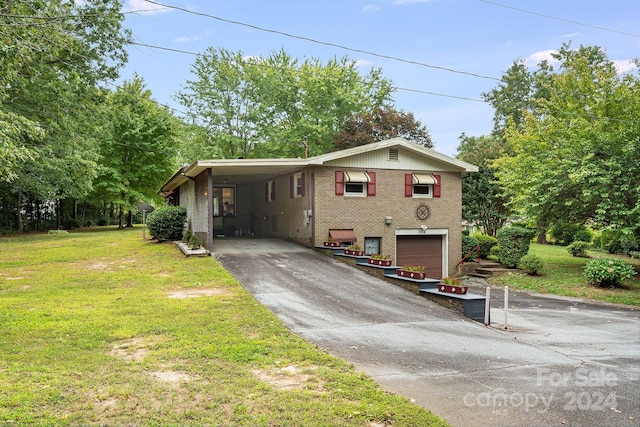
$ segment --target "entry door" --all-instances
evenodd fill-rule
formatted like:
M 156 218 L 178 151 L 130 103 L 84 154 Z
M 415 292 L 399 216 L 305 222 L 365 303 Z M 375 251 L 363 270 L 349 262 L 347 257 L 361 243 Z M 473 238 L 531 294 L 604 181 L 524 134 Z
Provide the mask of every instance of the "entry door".
M 407 265 L 420 265 L 425 267 L 425 273 L 428 278 L 438 279 L 442 278 L 442 235 L 412 235 L 410 236 L 397 236 L 397 243 L 396 248 L 397 256 L 396 265 L 400 266 Z

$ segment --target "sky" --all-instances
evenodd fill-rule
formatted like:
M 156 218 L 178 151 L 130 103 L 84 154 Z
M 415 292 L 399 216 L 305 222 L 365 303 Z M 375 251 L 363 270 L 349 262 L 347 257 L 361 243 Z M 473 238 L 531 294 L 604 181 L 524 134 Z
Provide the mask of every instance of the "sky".
M 622 73 L 631 69 L 631 59 L 640 57 L 640 0 L 495 0 L 185 0 L 156 0 L 165 7 L 142 0 L 126 0 L 123 9 L 126 14 L 124 26 L 132 31 L 135 44 L 128 47 L 129 62 L 121 72 L 120 83 L 137 75 L 143 78 L 154 99 L 179 111 L 186 111 L 174 98 L 194 76 L 191 71 L 197 56 L 210 47 L 242 53 L 247 56 L 267 56 L 282 49 L 295 58 L 318 58 L 324 63 L 333 58 L 347 57 L 355 62 L 364 74 L 372 68 L 381 70 L 397 89 L 393 94 L 393 104 L 396 109 L 411 113 L 428 128 L 436 151 L 452 156 L 456 154 L 460 135 L 477 136 L 490 134 L 493 124 L 493 108 L 482 100 L 482 94 L 495 88 L 504 72 L 516 61 L 522 60 L 534 69 L 541 59 L 552 59 L 550 54 L 568 42 L 574 49 L 582 45 L 603 47 Z

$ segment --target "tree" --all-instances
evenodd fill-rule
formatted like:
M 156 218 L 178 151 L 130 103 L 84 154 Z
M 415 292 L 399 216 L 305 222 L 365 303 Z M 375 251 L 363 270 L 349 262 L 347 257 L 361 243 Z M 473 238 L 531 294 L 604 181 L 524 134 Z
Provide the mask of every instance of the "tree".
M 175 157 L 177 144 L 175 140 L 176 119 L 171 115 L 167 108 L 159 105 L 152 100 L 150 91 L 146 89 L 142 79 L 136 76 L 131 81 L 127 81 L 108 97 L 106 114 L 108 118 L 109 132 L 100 149 L 101 159 L 97 177 L 94 184 L 93 199 L 106 201 L 113 204 L 119 208 L 119 227 L 124 227 L 123 212 L 133 207 L 136 203 L 157 198 L 157 190 L 176 167 Z
M 117 70 L 126 60 L 126 51 L 122 48 L 129 40 L 129 32 L 121 29 L 120 1 L 108 2 L 100 0 L 89 0 L 81 2 L 52 1 L 5 2 L 0 8 L 0 37 L 3 47 L 0 59 L 0 179 L 16 180 L 18 176 L 13 170 L 24 162 L 38 157 L 33 148 L 41 143 L 44 135 L 49 133 L 52 127 L 61 128 L 65 117 L 78 108 L 77 97 L 87 93 L 86 88 L 93 88 L 98 81 L 117 77 Z M 64 101 L 71 94 L 75 101 L 66 106 Z
M 18 230 L 22 230 L 22 213 L 34 211 L 38 220 L 42 214 L 51 210 L 50 203 L 60 201 L 67 197 L 75 198 L 85 196 L 91 188 L 91 181 L 95 174 L 100 128 L 96 125 L 95 106 L 101 103 L 100 91 L 96 89 L 98 83 L 116 78 L 118 70 L 126 60 L 124 46 L 130 39 L 130 33 L 122 28 L 121 1 L 109 2 L 103 0 L 71 1 L 4 2 L 0 8 L 0 37 L 2 48 L 0 59 L 0 171 L 0 178 L 12 184 L 0 187 L 0 199 L 15 217 Z M 9 225 L 7 218 L 3 218 L 2 222 Z
M 640 119 L 640 79 L 638 66 L 633 71 L 622 75 L 617 73 L 614 64 L 600 47 L 583 47 L 573 50 L 566 44 L 554 56 L 560 63 L 558 70 L 548 67 L 539 70 L 546 97 L 538 99 L 533 110 L 525 112 L 521 127 L 512 121 L 507 126 L 505 134 L 512 152 L 496 161 L 497 175 L 501 184 L 513 198 L 514 204 L 526 214 L 548 224 L 560 219 L 571 222 L 582 223 L 589 221 L 598 226 L 621 230 L 625 233 L 640 233 Z
M 342 132 L 335 137 L 333 143 L 339 149 L 354 147 L 397 137 L 406 139 L 427 148 L 434 148 L 427 127 L 422 125 L 420 121 L 415 119 L 414 114 L 402 111 L 398 111 L 388 106 L 377 108 L 373 111 L 349 116 L 343 126 Z
M 463 133 L 460 137 L 457 157 L 462 160 L 479 166 L 479 171 L 475 173 L 462 173 L 462 189 L 463 219 L 479 225 L 487 235 L 495 236 L 497 231 L 503 226 L 511 213 L 508 204 L 509 200 L 505 196 L 503 190 L 498 183 L 493 165 L 493 161 L 501 156 L 505 146 L 503 141 L 494 136 L 486 136 L 474 137 L 468 136 Z
M 245 57 L 242 52 L 232 52 L 222 49 L 209 48 L 204 55 L 198 57 L 193 67 L 195 79 L 187 82 L 185 89 L 177 94 L 177 98 L 208 132 L 208 145 L 215 147 L 214 151 L 224 158 L 247 157 L 296 157 L 305 154 L 304 139 L 308 140 L 311 155 L 333 150 L 332 139 L 342 128 L 345 119 L 352 114 L 380 107 L 390 100 L 391 86 L 378 70 L 371 70 L 364 78 L 358 71 L 354 62 L 345 58 L 332 60 L 323 65 L 318 59 L 297 60 L 281 50 L 265 58 Z

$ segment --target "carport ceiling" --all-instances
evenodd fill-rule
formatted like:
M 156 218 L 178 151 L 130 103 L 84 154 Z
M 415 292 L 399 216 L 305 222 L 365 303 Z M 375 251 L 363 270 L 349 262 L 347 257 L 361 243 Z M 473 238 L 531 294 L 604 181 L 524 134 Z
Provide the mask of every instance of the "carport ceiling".
M 186 176 L 194 177 L 210 168 L 212 171 L 213 181 L 215 185 L 224 183 L 235 184 L 246 184 L 250 183 L 263 182 L 272 178 L 297 171 L 302 167 L 309 165 L 306 159 L 237 159 L 233 160 L 211 160 L 199 161 L 189 166 L 184 172 Z

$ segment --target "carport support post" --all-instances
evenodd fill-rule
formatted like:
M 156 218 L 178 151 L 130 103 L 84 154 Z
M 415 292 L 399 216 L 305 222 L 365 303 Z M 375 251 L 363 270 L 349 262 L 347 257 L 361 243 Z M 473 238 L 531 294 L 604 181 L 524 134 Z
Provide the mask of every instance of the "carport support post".
M 487 326 L 490 324 L 490 287 L 486 287 L 485 308 L 484 325 Z
M 207 181 L 207 187 L 208 221 L 208 229 L 207 238 L 208 250 L 213 254 L 213 236 L 214 232 L 213 213 L 213 184 L 212 167 L 208 168 Z
M 509 287 L 505 285 L 504 292 L 504 329 L 506 330 L 508 327 L 508 303 Z

